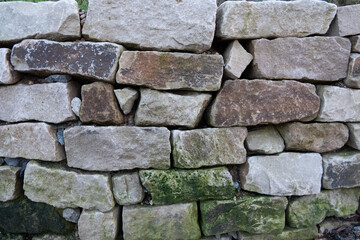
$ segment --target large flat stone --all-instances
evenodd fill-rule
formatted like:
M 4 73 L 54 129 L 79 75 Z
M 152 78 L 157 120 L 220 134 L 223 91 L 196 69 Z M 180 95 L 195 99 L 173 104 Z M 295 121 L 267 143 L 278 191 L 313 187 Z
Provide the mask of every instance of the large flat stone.
M 19 197 L 22 193 L 22 182 L 19 177 L 21 167 L 5 166 L 0 166 L 0 180 L 1 178 L 0 185 L 0 202 L 2 201 L 3 202 L 13 200 Z
M 330 4 L 320 1 L 296 1 L 292 2 L 274 1 L 255 3 L 257 2 L 233 1 L 229 1 L 222 4 L 217 11 L 217 21 L 216 36 L 223 39 L 248 39 L 263 38 L 286 37 L 302 37 L 315 34 L 325 34 L 336 13 L 336 5 Z
M 310 37 L 306 38 L 280 38 L 272 40 L 262 39 L 256 40 L 252 40 L 250 44 L 250 50 L 254 58 L 252 62 L 251 75 L 254 78 L 281 79 L 288 79 L 309 80 L 321 82 L 337 81 L 346 77 L 347 75 L 348 62 L 350 54 L 351 44 L 348 39 L 339 37 Z
M 141 0 L 111 1 L 94 0 L 89 2 L 89 11 L 82 32 L 83 36 L 87 39 L 99 41 L 107 41 L 120 43 L 129 46 L 144 49 L 151 49 L 164 51 L 175 50 L 202 52 L 210 49 L 215 31 L 216 6 L 216 2 L 211 0 L 174 1 Z
M 80 207 L 86 209 L 92 210 L 96 209 L 104 212 L 112 209 L 115 205 L 111 188 L 110 177 L 108 174 L 98 174 L 86 173 L 68 169 L 58 164 L 40 163 L 35 161 L 31 161 L 27 165 L 24 176 L 24 187 L 25 195 L 31 200 L 37 202 L 43 202 L 59 208 L 73 207 L 71 208 Z
M 360 53 L 360 35 L 358 35 L 350 37 L 350 40 L 352 44 L 352 52 L 359 53 Z
M 322 159 L 320 154 L 314 153 L 295 153 L 285 152 L 271 156 L 255 156 L 249 157 L 246 163 L 240 167 L 240 172 L 241 184 L 243 189 L 264 194 L 280 196 L 303 195 L 316 194 L 320 192 L 321 186 L 321 179 L 323 171 L 322 166 Z
M 201 238 L 201 231 L 198 222 L 198 214 L 197 203 L 192 203 L 179 204 L 160 206 L 140 206 L 136 205 L 130 206 L 124 206 L 122 215 L 123 225 L 123 234 L 124 240 L 162 239 L 184 239 L 193 240 Z
M 42 84 L 26 85 L 20 84 L 0 87 L 0 100 L 1 104 L 0 113 L 0 121 L 12 122 L 29 121 L 33 120 L 38 121 L 42 121 L 52 123 L 60 123 L 62 122 L 76 120 L 76 117 L 71 109 L 71 99 L 78 95 L 78 86 L 75 82 L 68 83 L 56 83 Z
M 0 48 L 0 85 L 3 84 L 13 84 L 19 81 L 21 77 L 21 76 L 18 72 L 14 71 L 13 67 L 10 62 L 10 58 L 11 50 L 6 48 Z
M 121 45 L 110 43 L 82 42 L 64 42 L 66 43 L 44 40 L 25 40 L 20 43 L 13 46 L 11 57 L 11 61 L 16 71 L 17 71 L 41 75 L 64 74 L 85 78 L 100 80 L 115 83 L 115 76 L 118 65 L 118 60 L 121 53 L 124 49 Z
M 140 203 L 144 198 L 144 191 L 142 186 L 140 180 L 138 172 L 135 172 L 131 173 L 119 173 L 113 176 L 112 179 L 113 192 L 115 200 L 120 205 L 127 205 Z
M 352 88 L 360 88 L 360 54 L 354 53 L 350 55 L 349 65 L 348 69 L 348 73 L 346 79 L 344 80 L 344 84 L 349 87 Z
M 353 5 L 338 7 L 337 9 L 337 13 L 332 23 L 328 32 L 328 35 L 339 36 L 346 36 L 360 34 L 360 20 L 358 16 L 360 15 L 360 4 L 355 4 L 357 5 Z
M 235 40 L 230 43 L 226 48 L 223 54 L 225 65 L 224 72 L 226 76 L 232 79 L 236 79 L 239 78 L 246 68 L 249 65 L 253 58 L 251 54 L 250 54 L 243 48 L 239 42 L 239 41 Z
M 246 160 L 246 151 L 244 147 L 244 141 L 247 135 L 247 128 L 235 127 L 233 128 L 209 128 L 183 131 L 179 130 L 173 130 L 171 135 L 172 151 L 174 163 L 174 167 L 179 168 L 199 168 L 203 166 L 228 165 L 229 164 L 243 164 Z
M 281 81 L 259 80 L 227 80 L 218 94 L 209 111 L 209 124 L 215 127 L 242 126 L 250 126 L 260 124 L 272 123 L 276 124 L 285 122 L 298 120 L 303 121 L 310 121 L 316 117 L 320 106 L 320 100 L 315 91 L 315 87 L 310 84 L 306 84 L 295 81 Z
M 279 153 L 283 151 L 285 147 L 284 141 L 279 133 L 274 126 L 270 125 L 271 126 L 268 126 L 257 128 L 253 130 L 250 130 L 247 137 L 246 138 L 246 142 L 245 142 L 248 150 L 252 153 L 270 154 Z
M 42 38 L 62 41 L 80 38 L 80 23 L 78 6 L 76 2 L 72 0 L 64 0 L 56 2 L 49 2 L 51 1 L 37 3 L 23 2 L 0 2 L 0 22 L 2 22 L 0 29 L 0 44 L 12 44 L 28 38 Z
M 125 51 L 121 56 L 119 62 L 119 69 L 116 76 L 116 82 L 119 84 L 126 84 L 149 87 L 154 89 L 163 90 L 181 89 L 185 90 L 202 91 L 216 91 L 220 89 L 224 63 L 223 58 L 219 55 L 200 54 L 160 52 L 148 51 Z
M 347 126 L 349 130 L 349 141 L 347 142 L 347 146 L 348 145 L 355 149 L 360 150 L 360 124 L 358 123 L 347 123 Z
M 170 131 L 165 128 L 149 127 L 131 127 L 129 126 L 115 127 L 76 126 L 65 130 L 64 134 L 65 140 L 65 147 L 67 158 L 67 162 L 70 167 L 80 168 L 85 170 L 106 171 L 117 171 L 123 169 L 146 168 L 151 168 L 166 169 L 170 168 L 170 155 L 171 151 L 170 140 Z
M 57 127 L 44 123 L 20 123 L 16 124 L 6 125 L 0 126 L 0 156 L 11 158 L 17 158 L 19 157 L 27 159 L 36 159 L 46 161 L 60 161 L 65 159 L 65 153 L 64 149 L 59 143 L 56 135 L 57 131 Z
M 283 231 L 279 234 L 251 234 L 244 232 L 239 232 L 238 235 L 238 239 L 241 240 L 305 240 L 314 239 L 317 235 L 318 237 L 318 230 L 316 226 L 313 226 L 313 227 L 297 229 L 293 228 L 285 227 Z

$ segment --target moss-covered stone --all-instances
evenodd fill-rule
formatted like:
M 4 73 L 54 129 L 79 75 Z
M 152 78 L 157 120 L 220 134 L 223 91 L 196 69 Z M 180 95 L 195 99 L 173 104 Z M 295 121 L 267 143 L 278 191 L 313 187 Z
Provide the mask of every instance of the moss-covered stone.
M 284 231 L 282 233 L 273 235 L 269 234 L 259 234 L 257 235 L 251 234 L 244 232 L 239 232 L 238 237 L 239 240 L 310 240 L 314 238 L 317 234 L 318 230 L 316 226 L 300 229 L 296 229 L 285 227 Z
M 22 182 L 19 176 L 20 171 L 20 167 L 8 166 L 1 166 L 0 169 L 0 201 L 8 201 L 13 200 L 20 196 L 22 193 Z

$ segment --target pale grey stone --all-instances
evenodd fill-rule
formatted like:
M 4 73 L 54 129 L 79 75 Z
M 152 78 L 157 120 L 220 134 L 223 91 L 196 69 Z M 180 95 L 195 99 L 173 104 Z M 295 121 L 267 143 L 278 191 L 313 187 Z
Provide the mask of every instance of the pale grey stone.
M 237 40 L 235 40 L 230 43 L 225 50 L 223 54 L 225 64 L 224 73 L 228 78 L 235 79 L 240 78 L 241 75 L 248 65 L 249 65 L 253 58 L 251 54 L 246 51 Z
M 130 113 L 134 105 L 134 102 L 138 99 L 139 95 L 138 91 L 132 88 L 126 87 L 126 88 L 114 90 L 115 95 L 124 114 L 126 114 Z
M 347 145 L 348 145 L 355 149 L 360 150 L 360 123 L 347 123 L 347 126 L 349 130 L 349 139 L 347 143 Z
M 350 37 L 350 40 L 352 44 L 352 52 L 359 53 L 360 53 L 360 35 L 356 35 L 358 36 L 354 36 Z
M 270 126 L 261 127 L 250 131 L 249 132 L 245 142 L 248 150 L 253 153 L 271 154 L 278 153 L 282 152 L 284 150 L 285 146 L 284 141 L 274 126 L 270 125 Z
M 39 236 L 35 236 L 31 239 L 34 240 L 67 240 L 71 239 L 73 240 L 77 240 L 78 238 L 73 235 L 65 235 L 49 234 L 44 234 Z
M 77 223 L 79 219 L 81 213 L 81 209 L 79 208 L 65 208 L 62 215 L 64 219 L 68 221 L 68 222 Z
M 8 201 L 13 200 L 19 197 L 22 193 L 22 183 L 20 178 L 19 177 L 20 170 L 21 168 L 19 167 L 7 166 L 0 166 L 0 201 Z
M 80 116 L 80 110 L 81 104 L 82 102 L 80 98 L 76 97 L 72 99 L 71 102 L 71 108 L 74 114 L 78 117 Z
M 114 198 L 119 205 L 127 205 L 140 203 L 144 198 L 144 191 L 141 184 L 138 172 L 134 172 L 132 173 L 121 173 L 117 174 L 112 177 L 112 182 Z
M 322 222 L 319 225 L 319 232 L 322 233 L 329 232 L 342 226 L 349 227 L 351 228 L 352 227 L 358 224 L 358 221 L 344 218 L 338 219 L 340 218 L 336 218 L 330 217 L 332 218 L 327 218 Z
M 359 19 L 360 11 L 360 4 L 355 4 L 357 5 L 353 5 L 338 7 L 337 9 L 337 13 L 329 29 L 328 34 L 328 35 L 339 36 L 346 36 L 360 34 L 360 17 Z
M 346 79 L 344 80 L 344 84 L 349 87 L 352 88 L 360 88 L 360 54 L 356 53 L 354 53 L 350 55 L 350 57 L 348 69 L 348 73 Z
M 19 81 L 21 77 L 21 76 L 18 72 L 14 71 L 13 67 L 10 62 L 10 56 L 11 50 L 6 48 L 0 48 L 0 85 L 3 84 L 13 84 Z
M 87 170 L 104 171 L 115 171 L 123 169 L 146 168 L 168 169 L 170 166 L 170 155 L 171 151 L 170 140 L 170 131 L 163 127 L 140 127 L 122 126 L 118 127 L 112 126 L 105 127 L 87 126 L 77 126 L 66 129 L 64 133 L 65 141 L 65 147 L 68 166 Z

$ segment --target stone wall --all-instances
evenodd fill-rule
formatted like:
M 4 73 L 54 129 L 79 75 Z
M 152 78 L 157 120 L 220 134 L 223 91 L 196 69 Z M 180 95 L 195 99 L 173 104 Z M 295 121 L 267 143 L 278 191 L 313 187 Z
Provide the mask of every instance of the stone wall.
M 129 0 L 115 1 L 91 0 L 85 23 L 81 26 L 77 3 L 73 0 L 63 0 L 56 2 L 0 2 L 0 239 L 23 239 L 44 240 L 79 239 L 83 240 L 138 239 L 312 239 L 324 232 L 359 219 L 360 167 L 360 4 L 341 7 L 322 1 L 313 0 L 252 2 L 248 1 L 228 1 L 217 7 L 216 0 Z

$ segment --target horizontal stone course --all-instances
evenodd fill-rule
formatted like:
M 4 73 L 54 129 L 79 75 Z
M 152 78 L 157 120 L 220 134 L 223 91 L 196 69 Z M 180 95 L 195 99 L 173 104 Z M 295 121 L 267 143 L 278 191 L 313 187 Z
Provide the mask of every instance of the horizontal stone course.
M 350 40 L 352 44 L 352 52 L 356 53 L 360 53 L 360 35 L 358 35 L 350 37 Z

